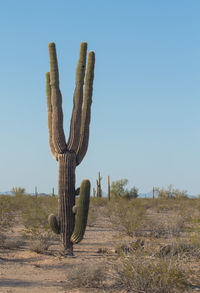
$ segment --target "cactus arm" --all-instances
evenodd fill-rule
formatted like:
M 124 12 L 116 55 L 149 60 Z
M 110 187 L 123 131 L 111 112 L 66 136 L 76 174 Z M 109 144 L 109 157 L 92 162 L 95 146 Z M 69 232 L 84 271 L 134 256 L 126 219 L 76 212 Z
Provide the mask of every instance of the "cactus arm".
M 82 42 L 80 46 L 80 50 L 78 63 L 76 71 L 76 86 L 74 94 L 73 103 L 73 108 L 71 121 L 69 138 L 67 143 L 69 151 L 76 151 L 78 147 L 81 123 L 82 101 L 83 103 L 83 90 L 85 71 L 86 63 L 87 43 L 83 42 Z
M 87 223 L 88 212 L 89 208 L 90 196 L 90 181 L 86 179 L 84 179 L 81 184 L 80 189 L 79 207 L 78 207 L 76 215 L 76 218 L 75 225 L 73 233 L 71 237 L 71 241 L 73 244 L 78 243 L 79 243 L 83 238 Z
M 60 234 L 60 230 L 56 216 L 54 214 L 50 214 L 48 218 L 48 221 L 49 225 L 54 233 L 56 234 Z
M 51 152 L 53 156 L 56 160 L 58 160 L 57 155 L 55 151 L 55 149 L 53 145 L 52 136 L 52 110 L 51 99 L 51 95 L 50 78 L 50 74 L 48 71 L 46 74 L 46 91 L 47 103 L 48 119 L 49 138 L 49 143 Z
M 59 87 L 59 77 L 57 59 L 56 52 L 56 48 L 54 43 L 50 43 L 49 46 L 50 68 L 50 79 L 51 93 L 52 115 L 52 139 L 55 151 L 60 154 L 64 153 L 67 149 L 67 148 L 63 126 L 63 122 L 62 101 L 62 96 Z
M 82 112 L 81 123 L 80 136 L 78 150 L 76 153 L 77 157 L 77 165 L 79 165 L 83 159 L 87 151 L 88 146 L 89 134 L 89 130 L 91 107 L 92 99 L 93 87 L 94 71 L 95 59 L 95 55 L 93 51 L 90 51 L 88 55 L 87 65 L 85 81 L 84 93 L 83 102 Z

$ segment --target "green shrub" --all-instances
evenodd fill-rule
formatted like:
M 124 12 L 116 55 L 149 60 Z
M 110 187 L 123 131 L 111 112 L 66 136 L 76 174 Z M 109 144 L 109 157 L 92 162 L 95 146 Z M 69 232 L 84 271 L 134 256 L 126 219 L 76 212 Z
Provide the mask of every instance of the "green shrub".
M 119 179 L 121 180 L 114 181 L 112 182 L 111 187 L 111 198 L 125 198 L 130 200 L 131 199 L 139 197 L 138 190 L 134 185 L 129 191 L 126 187 L 128 183 L 128 179 Z

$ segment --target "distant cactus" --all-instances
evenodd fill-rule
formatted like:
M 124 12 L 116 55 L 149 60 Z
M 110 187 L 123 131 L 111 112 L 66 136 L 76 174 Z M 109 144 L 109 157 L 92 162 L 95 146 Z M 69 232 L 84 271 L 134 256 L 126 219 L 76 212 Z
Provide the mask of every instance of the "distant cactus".
M 82 161 L 87 151 L 89 136 L 90 112 L 92 99 L 95 57 L 94 52 L 89 52 L 86 66 L 87 43 L 83 42 L 80 47 L 80 52 L 78 64 L 76 72 L 76 86 L 74 94 L 72 118 L 71 119 L 70 132 L 68 142 L 66 143 L 63 125 L 62 98 L 59 86 L 59 79 L 58 66 L 56 52 L 56 48 L 54 43 L 49 43 L 50 71 L 46 75 L 46 85 L 47 103 L 48 117 L 49 139 L 49 143 L 52 154 L 59 164 L 58 202 L 58 215 L 57 219 L 54 215 L 49 215 L 49 222 L 53 231 L 60 234 L 64 248 L 65 255 L 73 255 L 73 244 L 79 242 L 83 237 L 86 225 L 89 205 L 90 188 L 90 184 L 87 179 L 82 182 L 80 190 L 75 188 L 75 169 Z M 75 196 L 80 193 L 79 207 L 76 213 Z
M 102 193 L 101 184 L 102 177 L 100 176 L 100 172 L 98 172 L 98 179 L 96 180 L 97 188 L 97 197 L 100 198 L 102 197 Z
M 110 176 L 108 176 L 108 200 L 110 200 Z

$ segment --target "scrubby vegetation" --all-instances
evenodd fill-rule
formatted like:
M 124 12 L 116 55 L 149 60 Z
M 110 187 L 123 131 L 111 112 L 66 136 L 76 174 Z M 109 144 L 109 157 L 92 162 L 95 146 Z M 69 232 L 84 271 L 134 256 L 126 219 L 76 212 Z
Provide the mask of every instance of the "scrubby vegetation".
M 124 178 L 126 179 L 122 179 L 115 181 L 113 181 L 111 185 L 111 197 L 114 198 L 119 198 L 130 199 L 137 198 L 139 196 L 137 187 L 133 186 L 130 190 L 126 187 L 128 183 L 128 179 Z
M 97 253 L 103 258 L 94 266 L 90 265 L 90 259 L 78 267 L 74 267 L 66 277 L 66 282 L 71 288 L 103 290 L 107 292 L 156 292 L 191 292 L 200 286 L 199 276 L 200 272 L 200 199 L 191 199 L 183 197 L 172 199 L 167 198 L 149 199 L 143 199 L 139 198 L 128 200 L 122 197 L 112 197 L 110 201 L 105 198 L 95 198 L 91 198 L 88 222 L 88 229 L 102 225 L 112 230 L 114 234 L 113 247 L 99 246 Z M 54 255 L 55 251 L 51 249 L 52 245 L 59 242 L 57 237 L 50 230 L 48 224 L 48 215 L 57 212 L 57 198 L 53 196 L 33 196 L 23 194 L 14 196 L 0 196 L 0 246 L 2 250 L 12 248 L 8 244 L 12 239 L 12 230 L 19 226 L 23 249 L 28 249 L 37 253 L 49 253 Z M 15 246 L 11 249 L 19 247 L 19 243 Z

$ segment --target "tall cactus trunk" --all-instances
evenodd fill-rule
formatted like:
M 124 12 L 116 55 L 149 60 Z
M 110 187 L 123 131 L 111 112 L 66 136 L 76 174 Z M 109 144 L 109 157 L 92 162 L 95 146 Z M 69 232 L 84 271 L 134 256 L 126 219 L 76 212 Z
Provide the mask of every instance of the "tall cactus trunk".
M 90 196 L 90 184 L 89 180 L 85 179 L 81 182 L 81 187 L 75 190 L 75 169 L 82 161 L 87 151 L 88 146 L 89 134 L 90 115 L 92 99 L 94 71 L 95 57 L 94 51 L 89 52 L 86 67 L 87 43 L 83 42 L 80 47 L 79 59 L 76 72 L 76 86 L 74 94 L 74 101 L 68 142 L 66 142 L 63 125 L 62 98 L 59 86 L 59 74 L 55 43 L 49 43 L 50 71 L 46 75 L 46 85 L 47 103 L 48 117 L 49 139 L 49 143 L 52 154 L 59 164 L 58 202 L 58 219 L 55 215 L 51 214 L 48 219 L 50 226 L 55 233 L 61 235 L 65 255 L 73 255 L 73 244 L 80 242 L 82 239 L 86 228 Z M 75 196 L 79 194 L 80 190 L 80 197 L 78 210 L 75 204 Z M 77 214 L 75 215 L 77 209 Z
M 75 215 L 72 210 L 75 203 L 75 178 L 76 158 L 75 154 L 67 152 L 63 154 L 59 154 L 58 160 L 59 164 L 59 170 L 58 193 L 58 222 L 60 229 L 60 233 L 65 252 L 69 255 L 73 253 L 73 244 L 70 240 L 72 234 L 74 229 L 75 223 Z

